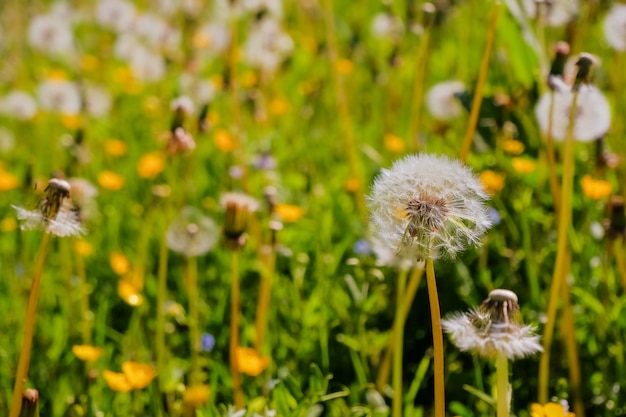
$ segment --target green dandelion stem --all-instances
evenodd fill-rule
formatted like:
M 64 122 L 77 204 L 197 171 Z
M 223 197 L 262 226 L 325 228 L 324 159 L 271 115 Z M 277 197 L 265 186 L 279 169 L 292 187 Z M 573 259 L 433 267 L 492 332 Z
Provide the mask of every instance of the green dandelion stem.
M 388 383 L 393 353 L 395 348 L 395 339 L 396 325 L 394 321 L 390 336 L 390 343 L 386 350 L 381 364 L 376 383 L 377 389 L 381 392 Z M 414 268 L 409 278 L 409 280 L 404 298 L 403 315 L 403 322 L 405 322 L 413 302 L 414 298 L 423 276 L 424 268 Z
M 561 292 L 561 285 L 564 284 L 568 269 L 569 259 L 567 242 L 568 238 L 567 234 L 571 221 L 572 211 L 571 204 L 573 188 L 574 170 L 574 137 L 573 133 L 577 107 L 578 89 L 575 89 L 569 116 L 569 123 L 565 139 L 563 158 L 563 172 L 560 203 L 562 207 L 558 217 L 557 253 L 550 291 L 548 304 L 547 319 L 543 335 L 543 346 L 544 350 L 541 356 L 539 372 L 539 391 L 538 395 L 539 403 L 544 404 L 548 402 L 548 391 L 550 356 L 550 350 L 552 343 L 558 302 Z
M 239 372 L 236 356 L 236 353 L 239 346 L 240 297 L 239 257 L 239 253 L 236 249 L 231 252 L 231 310 L 230 333 L 230 346 L 229 350 L 230 358 L 230 369 L 233 386 L 234 404 L 237 409 L 243 408 L 244 402 L 241 381 L 241 376 Z
M 168 259 L 168 250 L 165 227 L 161 235 L 161 239 L 159 249 L 159 257 L 157 275 L 157 299 L 156 312 L 157 316 L 156 337 L 156 348 L 157 364 L 160 375 L 164 375 L 165 365 L 165 316 L 164 307 L 167 296 L 167 281 Z M 170 200 L 168 199 L 166 203 L 166 214 L 164 218 L 164 225 L 169 217 Z
M 420 43 L 416 60 L 416 65 L 415 82 L 411 107 L 409 135 L 410 146 L 413 151 L 421 150 L 422 146 L 419 136 L 419 129 L 424 92 L 425 77 L 428 60 L 427 58 L 430 42 L 431 29 L 429 25 L 425 29 Z
M 403 267 L 399 272 L 397 279 L 396 308 L 393 330 L 393 343 L 395 347 L 393 351 L 393 390 L 392 417 L 401 417 L 403 414 L 403 395 L 402 372 L 404 328 L 404 300 L 408 270 Z
M 80 293 L 80 301 L 82 324 L 82 328 L 81 326 L 83 343 L 87 345 L 92 345 L 92 332 L 91 328 L 92 320 L 90 313 L 89 292 L 83 255 L 77 253 L 76 258 L 76 263 L 77 275 L 79 279 Z
M 508 359 L 506 355 L 498 351 L 496 358 L 496 381 L 497 385 L 496 390 L 497 394 L 497 417 L 508 417 L 510 408 L 509 397 L 509 378 Z
M 193 386 L 202 383 L 200 357 L 200 347 L 201 339 L 199 329 L 199 297 L 197 277 L 197 257 L 187 257 L 186 274 L 186 280 L 188 292 L 189 314 L 189 334 L 190 340 L 191 362 L 190 385 Z
M 266 246 L 262 246 L 261 251 L 266 250 L 266 252 L 261 254 L 263 262 L 262 272 L 256 312 L 255 324 L 256 334 L 255 347 L 258 352 L 261 352 L 265 339 L 265 334 L 267 327 L 267 318 L 271 296 L 271 291 L 273 279 L 275 271 L 276 254 L 274 248 L 270 245 Z
M 442 328 L 441 317 L 434 267 L 434 263 L 431 257 L 426 259 L 426 269 L 427 285 L 430 305 L 433 340 L 434 362 L 434 385 L 435 417 L 445 417 L 445 395 L 444 372 L 443 330 Z
M 469 119 L 463 142 L 459 159 L 464 162 L 466 161 L 471 149 L 472 142 L 474 137 L 478 121 L 484 88 L 486 82 L 491 54 L 493 49 L 493 45 L 495 38 L 499 13 L 501 5 L 500 1 L 496 1 L 491 13 L 489 26 L 487 34 L 486 42 L 477 83 L 472 102 Z
M 24 333 L 20 354 L 16 376 L 10 411 L 10 417 L 19 417 L 22 401 L 22 395 L 27 381 L 34 333 L 38 302 L 41 285 L 41 281 L 46 257 L 51 237 L 51 234 L 44 232 L 37 257 L 26 314 Z

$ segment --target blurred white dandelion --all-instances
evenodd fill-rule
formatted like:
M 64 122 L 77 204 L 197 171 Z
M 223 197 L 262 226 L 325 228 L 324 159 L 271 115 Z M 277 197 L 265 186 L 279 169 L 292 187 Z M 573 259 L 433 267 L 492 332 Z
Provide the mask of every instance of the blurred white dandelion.
M 626 4 L 614 4 L 607 14 L 604 21 L 604 32 L 606 40 L 611 47 L 617 51 L 626 51 Z
M 177 217 L 170 226 L 167 231 L 166 236 L 168 247 L 173 251 L 184 255 L 188 257 L 194 257 L 204 255 L 212 249 L 220 238 L 220 230 L 212 219 L 202 214 L 200 210 L 190 206 L 183 208 Z
M 435 119 L 446 121 L 454 119 L 460 116 L 463 112 L 463 108 L 457 95 L 465 91 L 465 84 L 460 81 L 452 80 L 435 84 L 428 92 L 426 98 L 427 107 L 429 111 Z

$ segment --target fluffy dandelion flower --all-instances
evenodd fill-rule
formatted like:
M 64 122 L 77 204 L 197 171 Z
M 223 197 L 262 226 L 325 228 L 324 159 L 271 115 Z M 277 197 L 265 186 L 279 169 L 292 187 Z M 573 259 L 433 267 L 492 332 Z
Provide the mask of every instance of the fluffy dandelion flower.
M 32 96 L 22 91 L 15 90 L 0 99 L 0 114 L 4 114 L 19 120 L 29 120 L 37 113 L 37 103 Z
M 253 27 L 246 43 L 244 55 L 248 64 L 263 71 L 270 74 L 275 72 L 286 56 L 290 54 L 294 46 L 292 38 L 284 32 L 277 20 L 267 18 L 259 22 Z
M 446 81 L 434 85 L 428 92 L 426 98 L 427 107 L 429 111 L 435 119 L 445 121 L 454 119 L 460 116 L 463 111 L 460 100 L 458 99 L 457 95 L 465 91 L 465 85 L 460 81 Z
M 516 294 L 508 290 L 498 289 L 491 292 L 488 299 L 479 307 L 467 313 L 458 314 L 442 321 L 443 329 L 450 334 L 455 345 L 462 351 L 467 351 L 486 357 L 494 357 L 499 353 L 510 359 L 522 358 L 540 352 L 542 348 L 532 326 L 523 326 L 519 314 L 519 306 Z
M 64 180 L 55 178 L 50 180 L 48 185 L 40 202 L 37 210 L 27 210 L 21 207 L 16 206 L 12 206 L 17 212 L 18 219 L 23 221 L 21 225 L 22 230 L 44 229 L 48 233 L 61 237 L 82 235 L 85 231 L 79 222 L 77 213 L 73 208 L 73 204 L 70 198 L 70 184 Z
M 604 28 L 605 38 L 611 47 L 618 51 L 626 51 L 626 4 L 615 4 L 608 13 L 604 21 Z
M 131 29 L 136 15 L 135 6 L 130 2 L 123 0 L 100 0 L 96 7 L 95 13 L 97 22 L 103 26 L 111 29 L 117 32 L 123 32 Z
M 480 244 L 480 238 L 490 225 L 487 208 L 483 203 L 488 197 L 479 181 L 470 169 L 458 162 L 445 157 L 425 154 L 409 156 L 396 162 L 391 169 L 384 169 L 376 179 L 369 200 L 372 227 L 380 242 L 396 253 L 399 258 L 412 260 L 437 257 L 441 255 L 452 257 L 467 246 Z
M 46 110 L 64 114 L 76 114 L 80 112 L 82 103 L 80 90 L 76 84 L 65 80 L 52 79 L 39 84 L 37 91 L 37 95 L 42 108 Z
M 28 40 L 30 45 L 36 49 L 47 53 L 60 55 L 70 53 L 73 49 L 73 36 L 72 29 L 69 22 L 52 14 L 40 15 L 33 18 L 29 24 L 28 33 Z
M 606 97 L 595 87 L 588 84 L 580 84 L 578 94 L 576 116 L 574 122 L 574 138 L 582 142 L 588 142 L 601 137 L 609 130 L 611 122 L 611 109 Z M 569 123 L 570 110 L 574 96 L 572 88 L 559 77 L 550 77 L 550 84 L 554 86 L 554 91 L 545 93 L 538 102 L 535 112 L 537 120 L 543 133 L 547 134 L 549 124 L 552 123 L 550 135 L 557 141 L 564 141 Z M 550 115 L 550 105 L 552 99 L 552 112 Z
M 561 26 L 571 21 L 578 13 L 579 8 L 578 4 L 578 0 L 554 0 L 550 1 L 532 0 L 524 0 L 523 5 L 527 13 L 530 17 L 542 20 L 546 25 L 556 27 Z
M 174 251 L 189 257 L 200 256 L 205 254 L 213 248 L 217 242 L 220 236 L 218 227 L 212 219 L 202 214 L 199 210 L 193 207 L 187 206 L 180 213 L 168 229 L 166 235 L 167 243 L 169 248 Z

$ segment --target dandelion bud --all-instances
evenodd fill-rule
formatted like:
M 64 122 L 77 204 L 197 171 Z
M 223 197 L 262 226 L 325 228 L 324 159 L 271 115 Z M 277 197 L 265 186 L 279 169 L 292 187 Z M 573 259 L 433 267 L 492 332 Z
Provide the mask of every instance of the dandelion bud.
M 550 69 L 550 76 L 563 76 L 566 63 L 568 57 L 570 53 L 570 47 L 568 43 L 563 41 L 557 43 L 555 50 L 555 57 Z
M 192 101 L 189 97 L 185 96 L 181 96 L 172 101 L 170 108 L 174 113 L 171 127 L 171 131 L 174 132 L 178 128 L 183 126 L 185 118 L 192 115 L 194 111 L 194 105 Z
M 258 202 L 248 195 L 241 193 L 227 193 L 222 198 L 222 204 L 226 210 L 224 224 L 224 236 L 226 246 L 230 249 L 240 249 L 245 245 L 246 241 L 245 233 L 249 220 L 250 214 L 258 209 Z
M 435 6 L 431 3 L 426 2 L 422 6 L 422 10 L 423 16 L 422 14 L 423 23 L 422 23 L 424 28 L 427 28 L 433 25 L 435 21 L 437 10 Z
M 607 209 L 608 213 L 607 226 L 608 235 L 612 238 L 623 238 L 626 234 L 626 216 L 624 200 L 621 196 L 613 196 L 609 201 Z
M 39 406 L 38 401 L 39 395 L 37 390 L 33 389 L 26 389 L 22 395 L 22 405 L 19 417 L 39 417 Z
M 594 56 L 588 53 L 581 53 L 576 63 L 578 69 L 576 77 L 575 86 L 579 86 L 581 84 L 589 84 L 591 81 L 592 72 L 594 67 L 598 63 L 598 59 Z

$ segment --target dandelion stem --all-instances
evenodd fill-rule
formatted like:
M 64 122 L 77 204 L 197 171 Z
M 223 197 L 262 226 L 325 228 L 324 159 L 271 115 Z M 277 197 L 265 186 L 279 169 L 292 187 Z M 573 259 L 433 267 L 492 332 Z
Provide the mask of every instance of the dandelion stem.
M 565 341 L 566 348 L 569 361 L 569 371 L 570 381 L 573 392 L 573 400 L 574 412 L 577 417 L 584 417 L 585 415 L 582 394 L 582 379 L 580 367 L 580 363 L 575 335 L 575 324 L 572 310 L 570 290 L 567 285 L 562 285 L 563 311 L 563 323 L 564 329 L 563 334 Z M 572 258 L 568 256 L 568 265 Z
M 571 206 L 574 172 L 574 142 L 573 131 L 576 114 L 578 94 L 578 90 L 575 90 L 569 116 L 569 123 L 565 139 L 563 158 L 563 172 L 560 203 L 561 211 L 558 217 L 557 251 L 548 304 L 547 319 L 543 336 L 543 350 L 540 361 L 539 376 L 539 391 L 538 395 L 539 403 L 544 404 L 548 402 L 548 390 L 550 355 L 550 350 L 552 343 L 558 302 L 561 290 L 561 285 L 565 280 L 568 269 L 569 257 L 567 243 L 567 233 L 571 222 L 572 210 Z
M 434 389 L 435 393 L 434 398 L 435 404 L 434 417 L 445 417 L 445 396 L 444 373 L 443 331 L 442 329 L 441 318 L 433 261 L 430 257 L 426 259 L 426 270 L 427 284 L 430 306 L 433 338 L 434 358 Z
M 497 404 L 497 417 L 508 417 L 510 408 L 509 397 L 509 381 L 508 358 L 502 352 L 498 352 L 496 358 Z
M 376 383 L 378 390 L 382 391 L 389 381 L 390 370 L 393 352 L 395 348 L 395 340 L 396 324 L 395 320 L 390 334 L 390 343 L 386 350 L 381 364 Z M 417 290 L 421 281 L 424 272 L 423 268 L 414 268 L 409 278 L 409 282 L 407 286 L 404 298 L 403 315 L 403 322 L 405 322 L 413 302 Z
M 257 307 L 255 324 L 256 334 L 255 347 L 258 352 L 261 352 L 265 338 L 265 333 L 267 326 L 267 317 L 271 295 L 271 291 L 275 268 L 276 254 L 273 245 L 261 246 L 263 265 Z
M 230 334 L 230 347 L 229 351 L 230 357 L 230 368 L 234 394 L 234 404 L 237 409 L 242 409 L 244 405 L 241 383 L 241 377 L 239 371 L 236 357 L 236 353 L 239 346 L 239 332 L 240 310 L 240 288 L 239 265 L 239 254 L 237 250 L 233 250 L 231 254 L 231 311 Z
M 157 322 L 156 331 L 156 353 L 159 375 L 165 375 L 165 360 L 166 351 L 165 344 L 165 316 L 164 307 L 167 296 L 167 281 L 168 259 L 168 249 L 166 235 L 166 227 L 164 227 L 160 237 L 159 258 L 157 276 L 157 293 L 156 318 Z M 171 204 L 171 199 L 167 199 L 164 220 L 166 226 L 169 218 L 169 211 Z M 162 382 L 164 380 L 160 378 Z
M 22 396 L 28 376 L 28 372 L 30 361 L 37 309 L 43 270 L 51 236 L 51 234 L 44 232 L 38 253 L 31 288 L 27 309 L 23 339 L 21 348 L 11 406 L 10 411 L 10 417 L 19 417 L 22 401 Z
M 189 334 L 190 340 L 191 362 L 190 385 L 193 386 L 202 383 L 200 359 L 200 343 L 199 320 L 199 313 L 198 308 L 199 302 L 197 276 L 197 257 L 187 257 L 186 280 L 188 292 L 189 314 Z
M 459 159 L 465 163 L 471 150 L 472 141 L 475 134 L 480 111 L 481 104 L 483 96 L 483 92 L 487 77 L 490 59 L 493 47 L 497 25 L 498 18 L 501 5 L 500 1 L 496 0 L 491 13 L 489 26 L 487 34 L 485 49 L 483 55 L 479 73 L 477 83 L 472 102 L 469 119 L 463 142 Z
M 413 99 L 411 107 L 409 134 L 409 145 L 413 151 L 421 150 L 422 146 L 419 136 L 419 128 L 424 92 L 424 83 L 428 60 L 427 57 L 430 41 L 431 28 L 429 26 L 425 28 L 419 47 L 416 62 L 415 84 L 413 94 Z
M 92 333 L 91 326 L 92 320 L 90 312 L 89 299 L 89 292 L 83 255 L 77 253 L 76 260 L 76 267 L 79 280 L 81 301 L 80 304 L 81 308 L 82 328 L 82 335 L 83 343 L 87 345 L 92 345 Z
M 328 44 L 329 60 L 333 77 L 340 124 L 342 130 L 343 144 L 348 164 L 351 180 L 354 184 L 353 193 L 357 210 L 363 223 L 367 222 L 368 217 L 363 189 L 361 170 L 350 114 L 350 108 L 343 78 L 338 69 L 339 59 L 339 48 L 337 43 L 336 26 L 332 5 L 332 0 L 323 0 L 323 4 L 326 35 Z
M 404 298 L 406 287 L 406 283 L 408 272 L 407 268 L 402 268 L 399 272 L 397 279 L 396 308 L 394 324 L 394 337 L 393 339 L 395 347 L 393 351 L 393 390 L 392 417 L 401 417 L 403 413 L 402 371 L 403 349 L 404 323 Z
M 554 141 L 552 135 L 553 118 L 554 108 L 554 92 L 550 96 L 548 120 L 548 126 L 547 133 L 545 138 L 546 142 L 546 151 L 548 162 L 548 166 L 550 187 L 553 198 L 555 210 L 556 214 L 560 213 L 561 206 L 560 195 L 560 190 L 557 177 L 556 162 L 555 158 Z

